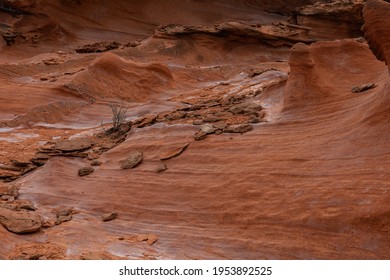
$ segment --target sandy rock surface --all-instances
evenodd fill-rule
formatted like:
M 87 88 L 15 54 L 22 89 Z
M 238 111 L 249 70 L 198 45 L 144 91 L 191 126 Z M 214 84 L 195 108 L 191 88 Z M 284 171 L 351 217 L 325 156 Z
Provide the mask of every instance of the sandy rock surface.
M 390 259 L 390 144 L 389 140 L 390 100 L 390 2 L 381 0 L 214 1 L 122 1 L 33 1 L 1 1 L 0 14 L 0 241 L 0 259 Z

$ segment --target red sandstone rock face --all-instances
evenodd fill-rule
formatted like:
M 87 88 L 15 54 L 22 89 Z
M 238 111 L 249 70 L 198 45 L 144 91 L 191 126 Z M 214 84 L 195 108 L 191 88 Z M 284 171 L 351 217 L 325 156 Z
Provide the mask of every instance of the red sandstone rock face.
M 382 60 L 389 64 L 390 58 L 390 41 L 388 36 L 386 36 L 389 32 L 389 18 L 385 16 L 390 13 L 390 4 L 383 1 L 377 1 L 369 0 L 366 5 L 363 12 L 364 16 L 367 20 L 365 24 L 362 29 L 365 33 L 365 36 L 372 50 L 379 60 Z
M 11 259 L 388 259 L 390 250 L 389 170 L 390 166 L 389 121 L 389 67 L 373 55 L 388 63 L 388 35 L 389 4 L 379 0 L 369 0 L 363 9 L 365 39 L 354 38 L 360 18 L 354 7 L 362 8 L 363 2 L 349 1 L 301 7 L 315 1 L 271 1 L 189 1 L 183 2 L 143 1 L 139 3 L 124 1 L 6 1 L 10 7 L 25 12 L 15 18 L 10 11 L 1 10 L 3 34 L 11 46 L 2 45 L 0 55 L 0 180 L 0 238 L 10 242 L 0 244 L 0 258 Z M 115 128 L 111 127 L 113 103 L 126 109 L 122 124 Z M 132 161 L 131 155 L 140 155 L 134 168 L 120 168 L 126 159 Z M 78 171 L 93 164 L 93 172 L 80 177 Z M 310 19 L 307 26 L 297 20 L 296 15 Z M 295 17 L 282 16 L 298 7 Z M 18 233 L 40 231 L 27 237 Z

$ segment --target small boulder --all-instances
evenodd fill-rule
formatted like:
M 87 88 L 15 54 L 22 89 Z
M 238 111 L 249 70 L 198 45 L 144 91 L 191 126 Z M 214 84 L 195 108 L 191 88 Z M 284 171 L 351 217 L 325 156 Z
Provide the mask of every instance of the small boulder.
M 22 210 L 18 211 L 14 211 L 9 209 L 4 208 L 0 208 L 0 222 L 5 228 L 11 232 L 20 234 L 25 233 L 30 233 L 38 231 L 42 226 L 41 217 L 37 214 L 33 212 Z
M 217 116 L 213 115 L 208 115 L 209 116 L 205 116 L 203 119 L 203 122 L 211 123 L 221 121 L 221 118 Z
M 154 234 L 141 234 L 136 236 L 136 241 L 139 242 L 145 242 L 149 245 L 153 245 L 154 243 L 158 241 L 158 236 Z
M 86 176 L 92 173 L 93 173 L 94 169 L 93 167 L 83 167 L 78 170 L 78 175 L 82 177 L 82 176 Z
M 197 141 L 205 139 L 208 134 L 212 134 L 216 132 L 218 129 L 212 125 L 210 124 L 204 124 L 203 126 L 202 124 L 199 131 L 195 133 L 194 138 Z
M 158 236 L 154 234 L 148 234 L 147 239 L 147 241 L 146 241 L 148 245 L 152 245 L 156 242 L 158 241 Z
M 66 222 L 72 220 L 72 216 L 71 214 L 66 216 L 61 216 L 57 217 L 55 224 L 56 225 L 58 225 L 64 222 Z
M 238 125 L 234 125 L 228 126 L 224 129 L 224 133 L 245 133 L 251 131 L 253 129 L 252 125 L 248 124 L 242 124 Z
M 156 172 L 159 173 L 163 172 L 167 170 L 167 167 L 165 163 L 161 162 L 158 166 L 157 165 Z
M 95 159 L 91 161 L 91 166 L 100 166 L 102 164 L 99 160 Z
M 117 212 L 112 212 L 110 213 L 109 213 L 102 215 L 102 220 L 105 222 L 110 221 L 117 218 L 118 214 Z
M 193 121 L 193 125 L 202 125 L 203 123 L 203 121 L 198 119 L 197 119 Z
M 199 131 L 194 134 L 194 138 L 197 142 L 198 141 L 205 139 L 207 135 L 207 133 L 204 133 L 204 132 L 200 130 L 201 131 Z
M 122 162 L 121 167 L 123 169 L 130 169 L 134 168 L 140 164 L 142 162 L 143 158 L 143 152 L 139 151 L 135 151 L 137 152 L 132 152 L 127 159 Z
M 67 208 L 61 208 L 56 211 L 56 216 L 57 218 L 55 222 L 55 225 L 58 225 L 64 222 L 66 222 L 72 220 L 72 217 L 73 209 Z
M 262 106 L 258 104 L 254 103 L 245 103 L 241 104 L 234 105 L 231 107 L 229 109 L 230 112 L 235 115 L 242 114 L 250 115 L 254 115 L 258 116 L 258 115 L 262 109 Z
M 215 132 L 218 129 L 213 126 L 214 125 L 209 124 L 205 124 L 200 127 L 200 131 L 207 134 L 211 134 Z
M 218 122 L 211 125 L 213 126 L 213 127 L 218 130 L 222 130 L 226 128 L 227 126 L 228 125 L 224 122 Z
M 74 209 L 64 208 L 60 208 L 62 209 L 58 209 L 56 212 L 56 216 L 58 217 L 63 216 L 67 216 L 72 214 L 73 210 Z
M 55 147 L 56 150 L 59 150 L 63 152 L 67 152 L 80 151 L 88 149 L 91 147 L 92 147 L 93 143 L 91 140 L 82 138 L 80 139 L 64 140 L 60 140 L 56 142 Z

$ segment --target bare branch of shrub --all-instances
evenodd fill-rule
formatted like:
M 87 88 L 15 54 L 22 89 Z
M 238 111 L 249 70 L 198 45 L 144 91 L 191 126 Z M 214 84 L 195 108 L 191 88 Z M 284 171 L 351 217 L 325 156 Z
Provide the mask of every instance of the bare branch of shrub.
M 127 110 L 129 109 L 123 106 L 125 105 L 121 104 L 122 105 L 114 104 L 110 104 L 110 107 L 112 111 L 112 126 L 114 130 L 117 130 L 121 124 L 125 123 L 127 116 Z

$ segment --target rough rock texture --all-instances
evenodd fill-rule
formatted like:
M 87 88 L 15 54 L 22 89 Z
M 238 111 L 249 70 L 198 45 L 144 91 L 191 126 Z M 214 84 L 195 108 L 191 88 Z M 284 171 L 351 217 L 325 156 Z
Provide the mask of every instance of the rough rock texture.
M 283 22 L 263 26 L 259 24 L 236 22 L 229 22 L 212 26 L 193 26 L 171 25 L 158 28 L 155 37 L 174 36 L 180 36 L 192 34 L 208 34 L 214 36 L 234 36 L 251 38 L 255 40 L 262 41 L 274 46 L 291 45 L 297 42 L 303 42 L 310 43 L 316 41 L 307 36 L 307 29 L 294 25 Z
M 93 144 L 89 139 L 76 139 L 72 140 L 63 140 L 56 142 L 55 147 L 55 149 L 59 150 L 63 152 L 67 152 L 80 151 L 90 148 Z
M 94 168 L 92 167 L 83 167 L 78 170 L 78 175 L 82 177 L 82 176 L 86 176 L 94 172 Z
M 127 159 L 122 162 L 121 167 L 123 169 L 130 169 L 134 168 L 140 164 L 142 162 L 143 158 L 143 152 L 139 151 L 138 151 L 130 153 Z
M 325 40 L 332 38 L 336 39 L 346 37 L 357 37 L 361 35 L 361 26 L 364 22 L 362 11 L 366 0 L 338 0 L 334 1 L 329 1 L 329 3 L 324 3 L 318 2 L 312 5 L 303 6 L 297 8 L 294 14 L 295 18 L 295 23 L 301 25 L 311 28 L 307 35 L 320 39 Z M 333 31 L 337 28 L 337 32 Z
M 390 154 L 389 129 L 390 117 L 389 36 L 390 3 L 379 0 L 365 2 L 361 18 L 362 1 L 288 1 L 270 0 L 156 1 L 66 1 L 56 0 L 24 1 L 3 1 L 0 9 L 0 223 L 0 254 L 0 259 L 390 259 L 390 199 Z M 127 110 L 123 126 L 113 130 L 111 104 L 122 104 Z M 80 178 L 76 172 L 82 167 L 90 167 L 95 159 L 102 163 L 91 176 Z M 119 219 L 104 223 L 101 214 L 113 210 L 121 214 Z M 41 223 L 43 229 L 28 235 L 13 234 L 10 229 L 19 232 L 38 230 Z M 120 170 L 125 160 L 125 167 L 137 167 L 131 170 Z M 89 51 L 77 53 L 76 48 Z M 361 93 L 351 92 L 356 87 Z
M 390 12 L 390 4 L 386 3 L 383 1 L 373 0 L 369 0 L 365 6 L 363 12 L 365 20 L 367 19 L 362 29 L 369 44 L 371 49 L 378 59 L 386 62 L 388 66 L 390 63 L 390 39 L 387 35 L 389 31 L 389 20 L 387 16 Z
M 38 231 L 42 226 L 42 224 L 40 216 L 34 213 L 25 210 L 15 211 L 0 207 L 0 224 L 4 226 L 8 230 L 11 232 L 20 234 L 23 233 L 30 233 Z

